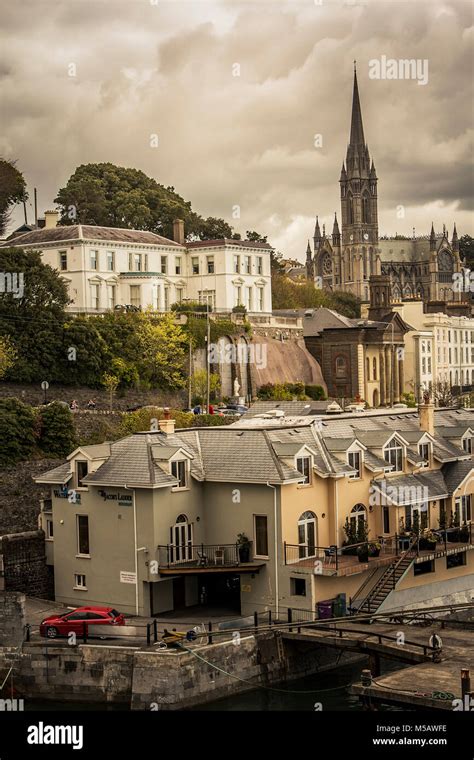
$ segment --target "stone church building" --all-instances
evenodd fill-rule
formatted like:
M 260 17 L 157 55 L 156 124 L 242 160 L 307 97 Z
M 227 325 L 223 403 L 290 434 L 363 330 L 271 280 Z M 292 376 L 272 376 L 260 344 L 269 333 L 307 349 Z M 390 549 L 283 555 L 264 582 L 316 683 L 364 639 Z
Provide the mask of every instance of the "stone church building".
M 389 275 L 391 283 L 393 301 L 418 298 L 426 302 L 461 301 L 461 293 L 453 291 L 453 273 L 461 271 L 458 238 L 455 225 L 450 242 L 445 226 L 441 234 L 436 233 L 432 224 L 430 234 L 419 237 L 379 237 L 377 200 L 378 196 L 378 180 L 374 163 L 365 141 L 356 70 L 354 70 L 353 95 L 350 138 L 340 177 L 341 228 L 335 215 L 331 234 L 326 233 L 324 225 L 321 230 L 317 217 L 313 239 L 314 251 L 308 241 L 306 256 L 306 277 L 324 288 L 351 292 L 364 302 L 369 302 L 369 278 L 373 275 Z

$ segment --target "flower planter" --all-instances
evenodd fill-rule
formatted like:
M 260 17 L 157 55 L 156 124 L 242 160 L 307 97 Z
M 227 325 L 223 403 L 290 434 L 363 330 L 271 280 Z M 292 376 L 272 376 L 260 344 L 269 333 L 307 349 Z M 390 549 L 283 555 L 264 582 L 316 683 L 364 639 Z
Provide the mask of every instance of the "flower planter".
M 360 563 L 367 563 L 369 558 L 369 556 L 368 552 L 366 553 L 358 553 L 358 559 Z
M 239 561 L 241 564 L 246 563 L 248 563 L 250 559 L 250 546 L 248 545 L 243 544 L 238 546 Z
M 436 548 L 437 542 L 422 538 L 420 538 L 419 545 L 419 549 L 422 550 L 435 550 Z
M 370 550 L 369 551 L 369 557 L 372 558 L 379 557 L 380 553 L 380 549 L 372 549 Z

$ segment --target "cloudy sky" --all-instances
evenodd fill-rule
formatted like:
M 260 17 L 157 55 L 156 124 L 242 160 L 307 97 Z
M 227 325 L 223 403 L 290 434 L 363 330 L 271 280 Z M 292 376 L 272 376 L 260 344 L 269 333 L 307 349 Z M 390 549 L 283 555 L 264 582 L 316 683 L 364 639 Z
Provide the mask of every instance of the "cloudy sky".
M 459 233 L 474 234 L 472 154 L 473 97 L 472 86 L 474 28 L 470 1 L 456 0 L 166 0 L 25 0 L 3 3 L 0 36 L 0 98 L 2 117 L 0 156 L 17 159 L 31 189 L 38 187 L 40 213 L 51 206 L 56 193 L 79 164 L 106 161 L 139 168 L 163 184 L 174 186 L 202 215 L 223 217 L 242 233 L 251 228 L 268 235 L 270 242 L 287 256 L 303 259 L 307 238 L 313 234 L 315 213 L 329 225 L 339 206 L 339 174 L 349 135 L 353 59 L 357 63 L 365 136 L 379 176 L 379 221 L 381 234 L 428 233 L 432 219 L 437 230 L 456 221 Z M 412 79 L 370 79 L 369 62 L 383 58 L 428 61 L 428 81 L 425 86 Z M 20 208 L 13 221 L 23 221 Z

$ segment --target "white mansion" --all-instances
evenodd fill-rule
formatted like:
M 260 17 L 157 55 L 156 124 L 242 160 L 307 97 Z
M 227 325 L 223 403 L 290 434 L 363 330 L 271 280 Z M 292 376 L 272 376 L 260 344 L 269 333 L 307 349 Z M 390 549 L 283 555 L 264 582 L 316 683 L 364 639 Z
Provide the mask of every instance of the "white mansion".
M 45 263 L 58 270 L 67 283 L 71 300 L 68 310 L 74 313 L 99 313 L 121 306 L 133 306 L 156 311 L 168 311 L 173 303 L 186 299 L 210 304 L 212 311 L 230 313 L 235 306 L 244 305 L 250 314 L 272 314 L 270 244 L 228 239 L 185 242 L 183 221 L 175 220 L 173 241 L 151 232 L 89 225 L 57 226 L 58 212 L 48 211 L 45 215 L 45 227 L 12 237 L 0 245 L 39 251 Z

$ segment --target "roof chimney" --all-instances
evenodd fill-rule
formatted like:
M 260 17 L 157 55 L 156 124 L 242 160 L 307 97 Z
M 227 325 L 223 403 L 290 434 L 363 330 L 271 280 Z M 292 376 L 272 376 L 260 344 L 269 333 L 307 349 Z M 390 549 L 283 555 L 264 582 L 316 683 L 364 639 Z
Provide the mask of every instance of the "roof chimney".
M 425 391 L 423 395 L 423 403 L 420 403 L 418 407 L 420 429 L 423 431 L 428 433 L 433 436 L 434 434 L 434 405 L 430 401 L 430 395 L 428 391 Z
M 167 434 L 165 435 L 170 435 L 174 434 L 175 430 L 175 420 L 171 418 L 170 412 L 169 408 L 164 408 L 163 413 L 163 418 L 158 421 L 159 427 L 161 432 Z
M 49 210 L 44 213 L 45 221 L 44 228 L 49 229 L 57 227 L 59 220 L 60 215 L 58 211 L 53 210 Z
M 180 245 L 184 245 L 185 241 L 184 226 L 184 221 L 181 219 L 175 219 L 173 222 L 173 240 Z

